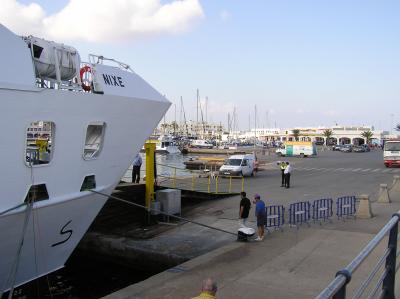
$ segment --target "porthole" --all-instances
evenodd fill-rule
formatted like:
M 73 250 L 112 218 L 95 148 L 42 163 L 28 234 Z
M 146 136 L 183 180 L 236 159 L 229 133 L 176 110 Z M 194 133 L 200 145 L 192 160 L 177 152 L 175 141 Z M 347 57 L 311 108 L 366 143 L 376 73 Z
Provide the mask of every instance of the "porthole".
M 103 143 L 104 142 L 105 124 L 104 122 L 93 122 L 88 125 L 86 132 L 86 135 L 84 148 L 83 157 L 86 160 L 90 160 L 98 157 L 102 149 Z
M 29 166 L 34 166 L 38 165 L 49 164 L 53 157 L 54 147 L 55 126 L 54 122 L 48 121 L 37 121 L 30 123 L 26 130 L 25 135 L 26 142 L 25 151 L 25 163 Z M 38 132 L 33 134 L 32 132 Z

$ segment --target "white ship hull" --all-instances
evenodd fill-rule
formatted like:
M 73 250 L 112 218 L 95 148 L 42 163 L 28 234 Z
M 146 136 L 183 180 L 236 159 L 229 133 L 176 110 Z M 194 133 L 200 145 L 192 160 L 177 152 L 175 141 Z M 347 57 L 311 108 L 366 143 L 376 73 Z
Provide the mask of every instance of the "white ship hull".
M 134 154 L 139 151 L 168 106 L 156 102 L 110 96 L 79 93 L 69 99 L 69 92 L 56 91 L 47 89 L 39 92 L 22 92 L 7 90 L 0 90 L 0 97 L 4 106 L 0 119 L 0 126 L 16 133 L 3 136 L 0 147 L 0 151 L 8 156 L 1 162 L 4 173 L 0 182 L 1 197 L 0 212 L 23 203 L 31 184 L 46 183 L 50 199 L 35 203 L 31 218 L 25 238 L 20 262 L 18 268 L 15 285 L 19 285 L 53 271 L 61 268 L 105 202 L 105 197 L 88 192 L 79 192 L 85 176 L 95 174 L 97 190 L 103 190 L 109 195 L 126 171 L 132 160 Z M 26 165 L 24 160 L 25 136 L 27 124 L 38 120 L 54 121 L 56 127 L 53 158 L 50 164 L 31 168 Z M 22 231 L 25 206 L 0 217 L 0 257 L 0 285 L 9 288 L 12 265 L 15 260 Z M 84 161 L 82 157 L 87 125 L 92 121 L 104 121 L 107 125 L 101 154 L 97 160 Z M 51 246 L 62 240 L 64 235 L 59 235 L 64 226 L 64 231 L 72 230 L 73 234 L 68 241 L 57 246 Z
M 91 64 L 96 70 L 96 86 L 103 90 L 100 94 L 71 90 L 40 88 L 36 86 L 31 54 L 26 44 L 0 24 L 0 39 L 3 45 L 0 49 L 0 63 L 3 71 L 0 75 L 0 127 L 6 128 L 8 133 L 1 137 L 0 148 L 2 177 L 0 183 L 0 293 L 61 268 L 64 264 L 106 201 L 106 197 L 87 191 L 81 191 L 85 177 L 94 176 L 96 184 L 94 190 L 110 194 L 126 171 L 133 159 L 164 114 L 170 105 L 168 101 L 137 75 L 114 67 Z M 54 126 L 51 143 L 51 161 L 47 164 L 31 166 L 27 161 L 27 129 L 35 122 L 51 122 Z M 101 149 L 98 155 L 91 159 L 84 159 L 88 126 L 94 123 L 103 123 L 103 133 Z M 27 204 L 15 209 L 23 203 L 24 203 L 31 186 L 45 184 L 49 198 L 33 202 L 28 224 L 24 235 L 24 222 L 29 210 Z M 23 245 L 20 249 L 20 242 L 23 238 Z

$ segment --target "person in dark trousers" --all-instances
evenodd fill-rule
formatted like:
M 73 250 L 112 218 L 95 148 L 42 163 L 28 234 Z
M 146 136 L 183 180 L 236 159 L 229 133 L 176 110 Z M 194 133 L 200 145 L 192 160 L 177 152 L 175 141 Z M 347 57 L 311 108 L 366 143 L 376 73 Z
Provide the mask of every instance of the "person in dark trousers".
M 257 221 L 257 229 L 258 237 L 254 240 L 258 241 L 262 241 L 264 238 L 264 231 L 266 216 L 266 207 L 264 202 L 260 199 L 260 195 L 259 194 L 255 194 L 254 198 L 254 202 L 256 206 L 255 210 L 255 214 Z
M 242 227 L 247 227 L 247 220 L 249 215 L 250 207 L 251 209 L 251 204 L 250 200 L 246 197 L 246 192 L 241 192 L 241 197 L 239 215 L 239 226 Z
M 286 164 L 287 164 L 285 170 L 284 169 L 285 182 L 285 186 L 286 188 L 290 188 L 290 181 L 292 169 L 291 164 L 290 166 L 288 161 Z
M 132 183 L 139 183 L 140 179 L 140 170 L 142 163 L 142 159 L 138 152 L 136 155 L 132 164 L 133 165 L 132 172 Z
M 280 168 L 281 172 L 281 187 L 284 187 L 285 185 L 285 176 L 284 172 L 286 167 L 286 163 L 282 161 L 282 162 L 279 163 Z

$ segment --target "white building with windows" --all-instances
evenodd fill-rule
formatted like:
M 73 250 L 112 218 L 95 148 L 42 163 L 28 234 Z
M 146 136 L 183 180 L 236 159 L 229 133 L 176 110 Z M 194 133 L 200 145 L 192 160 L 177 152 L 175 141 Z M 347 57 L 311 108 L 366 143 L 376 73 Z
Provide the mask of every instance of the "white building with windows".
M 380 144 L 386 132 L 379 130 L 374 130 L 374 126 L 334 126 L 330 127 L 298 127 L 287 129 L 272 128 L 272 129 L 261 128 L 253 129 L 241 135 L 242 138 L 251 139 L 255 138 L 261 141 L 269 142 L 278 141 L 280 142 L 285 141 L 291 141 L 295 140 L 297 130 L 299 141 L 313 141 L 320 144 L 327 144 L 325 133 L 326 130 L 330 130 L 332 134 L 328 141 L 328 144 L 349 144 L 360 145 L 366 143 L 366 138 L 362 134 L 368 131 L 372 132 L 371 142 Z

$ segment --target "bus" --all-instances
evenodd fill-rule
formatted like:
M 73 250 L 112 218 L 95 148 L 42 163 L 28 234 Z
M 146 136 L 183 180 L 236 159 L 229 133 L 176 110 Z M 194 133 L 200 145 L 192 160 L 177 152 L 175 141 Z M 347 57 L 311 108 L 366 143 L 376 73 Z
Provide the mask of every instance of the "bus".
M 400 140 L 386 140 L 384 144 L 383 154 L 384 162 L 385 166 L 388 167 L 396 166 L 400 166 Z

